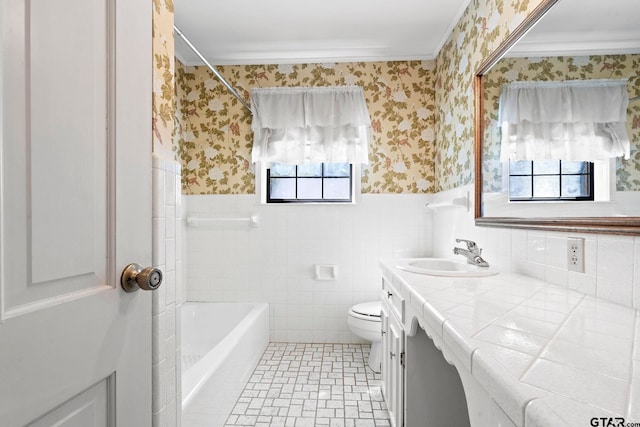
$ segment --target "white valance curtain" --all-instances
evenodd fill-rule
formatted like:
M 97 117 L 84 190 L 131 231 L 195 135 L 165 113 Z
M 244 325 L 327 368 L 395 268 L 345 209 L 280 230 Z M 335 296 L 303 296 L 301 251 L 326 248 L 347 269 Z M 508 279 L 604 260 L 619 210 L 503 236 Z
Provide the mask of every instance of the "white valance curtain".
M 556 159 L 572 161 L 592 161 L 615 157 L 630 158 L 630 143 L 626 128 L 628 97 L 626 80 L 607 80 L 583 80 L 548 82 L 516 82 L 503 86 L 500 97 L 499 121 L 501 128 L 501 160 L 537 160 Z
M 266 163 L 279 162 L 290 164 L 317 163 L 321 162 L 334 163 L 368 163 L 368 147 L 371 136 L 371 123 L 362 88 L 357 86 L 345 86 L 343 87 L 325 87 L 305 88 L 301 87 L 265 88 L 252 89 L 250 95 L 253 116 L 252 127 L 254 138 L 252 157 L 253 162 L 261 161 Z

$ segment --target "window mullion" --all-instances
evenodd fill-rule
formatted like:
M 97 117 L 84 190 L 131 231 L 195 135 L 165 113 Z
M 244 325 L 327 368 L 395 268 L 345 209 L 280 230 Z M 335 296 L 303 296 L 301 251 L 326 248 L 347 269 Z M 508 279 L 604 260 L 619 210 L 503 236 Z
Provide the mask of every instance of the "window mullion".
M 531 198 L 534 198 L 535 195 L 534 190 L 535 189 L 534 180 L 535 175 L 534 170 L 534 162 L 532 161 L 530 162 L 531 166 L 530 168 L 531 172 Z
M 562 165 L 562 160 L 559 160 L 558 164 L 559 164 L 558 174 L 559 188 L 559 197 L 561 198 L 563 197 L 562 182 L 563 184 Z
M 325 164 L 323 161 L 321 169 L 321 178 L 320 176 L 321 182 L 321 196 L 323 200 L 324 198 L 324 188 L 325 170 Z

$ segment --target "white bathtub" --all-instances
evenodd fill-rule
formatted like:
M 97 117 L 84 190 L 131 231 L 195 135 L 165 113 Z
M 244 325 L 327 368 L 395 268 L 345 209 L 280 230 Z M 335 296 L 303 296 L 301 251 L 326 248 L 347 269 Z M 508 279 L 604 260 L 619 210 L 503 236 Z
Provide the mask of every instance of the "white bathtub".
M 205 424 L 209 426 L 222 426 L 266 348 L 269 338 L 269 314 L 268 303 L 199 303 L 189 302 L 183 304 L 181 309 L 182 315 L 182 421 L 184 426 L 195 424 Z

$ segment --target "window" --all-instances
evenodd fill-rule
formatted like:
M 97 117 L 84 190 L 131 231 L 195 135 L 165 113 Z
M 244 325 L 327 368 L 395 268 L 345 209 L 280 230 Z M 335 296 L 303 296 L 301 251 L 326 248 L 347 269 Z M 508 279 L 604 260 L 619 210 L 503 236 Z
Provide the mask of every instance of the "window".
M 541 201 L 556 200 L 560 201 L 583 200 L 594 200 L 594 164 L 589 162 L 575 162 L 556 160 L 545 160 L 531 161 L 526 160 L 522 161 L 509 161 L 509 201 Z
M 301 165 L 291 165 L 280 163 L 272 163 L 271 168 L 267 169 L 266 203 L 285 203 L 338 202 L 348 203 L 353 201 L 353 166 L 348 163 L 313 163 Z

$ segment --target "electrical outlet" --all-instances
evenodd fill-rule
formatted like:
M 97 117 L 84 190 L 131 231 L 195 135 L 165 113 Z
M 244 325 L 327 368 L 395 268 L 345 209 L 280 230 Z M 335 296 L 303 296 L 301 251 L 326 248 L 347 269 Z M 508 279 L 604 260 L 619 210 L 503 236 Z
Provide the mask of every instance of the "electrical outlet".
M 584 273 L 584 238 L 569 238 L 567 246 L 567 254 L 568 268 L 570 271 L 574 271 Z

